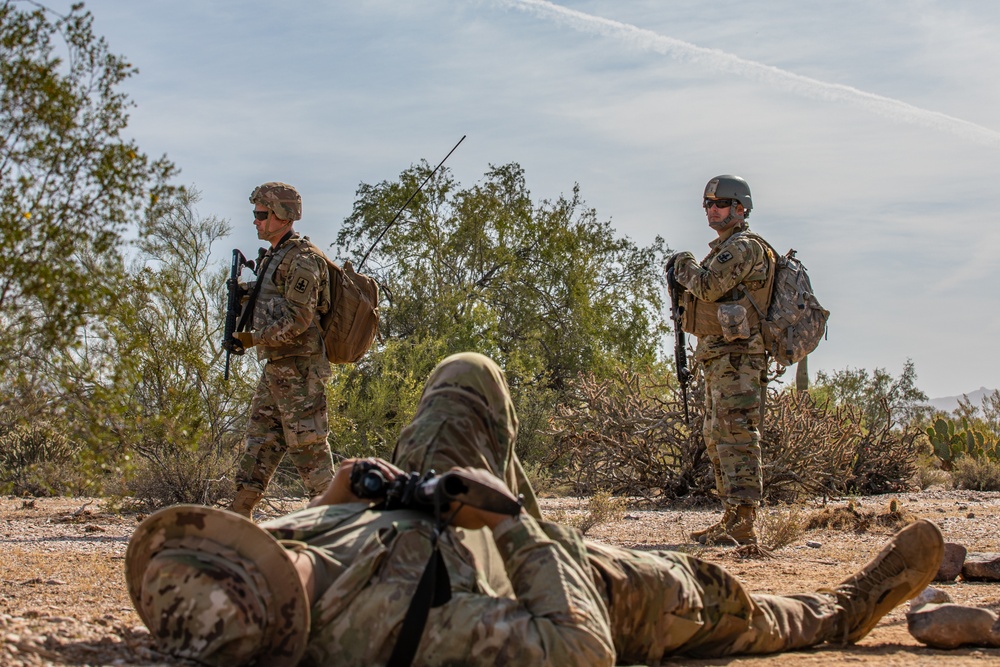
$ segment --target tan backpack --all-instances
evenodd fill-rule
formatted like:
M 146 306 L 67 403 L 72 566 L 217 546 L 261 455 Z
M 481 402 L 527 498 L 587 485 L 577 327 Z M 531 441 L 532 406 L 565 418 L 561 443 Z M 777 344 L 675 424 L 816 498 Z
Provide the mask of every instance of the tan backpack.
M 345 261 L 343 268 L 324 256 L 328 265 L 331 300 L 331 305 L 327 312 L 321 315 L 320 326 L 323 332 L 327 359 L 333 363 L 340 364 L 358 362 L 371 346 L 378 334 L 379 316 L 379 292 L 377 283 L 373 278 L 355 271 L 351 262 Z

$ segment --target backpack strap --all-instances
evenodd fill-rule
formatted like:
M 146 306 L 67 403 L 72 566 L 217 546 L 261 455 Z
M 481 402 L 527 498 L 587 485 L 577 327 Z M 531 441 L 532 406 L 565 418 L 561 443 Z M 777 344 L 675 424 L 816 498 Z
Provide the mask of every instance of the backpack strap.
M 739 287 L 757 312 L 761 321 L 766 320 L 767 314 L 767 310 L 773 297 L 773 293 L 775 277 L 777 270 L 777 265 L 778 255 L 775 249 L 761 236 L 748 230 L 740 233 L 740 234 L 756 240 L 762 244 L 770 267 L 763 291 L 765 295 L 764 303 L 765 307 L 764 310 L 760 307 L 749 290 L 742 283 Z M 762 290 L 754 290 L 758 294 Z

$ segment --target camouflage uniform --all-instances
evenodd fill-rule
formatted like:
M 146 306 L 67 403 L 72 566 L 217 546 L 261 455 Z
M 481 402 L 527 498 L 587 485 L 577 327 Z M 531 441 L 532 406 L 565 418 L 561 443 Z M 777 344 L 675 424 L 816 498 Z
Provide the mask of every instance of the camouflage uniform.
M 452 587 L 452 600 L 431 610 L 414 665 L 567 665 L 656 664 L 669 655 L 716 657 L 738 653 L 764 653 L 801 648 L 825 641 L 858 641 L 891 608 L 919 592 L 937 572 L 944 549 L 940 531 L 928 522 L 912 526 L 902 548 L 889 546 L 860 573 L 829 592 L 785 597 L 748 594 L 724 569 L 682 553 L 633 551 L 584 541 L 577 530 L 540 522 L 523 513 L 520 519 L 506 518 L 491 531 L 447 528 L 438 540 Z M 162 650 L 216 665 L 240 665 L 252 660 L 271 665 L 380 665 L 387 661 L 431 550 L 431 517 L 408 510 L 378 511 L 361 502 L 304 509 L 258 527 L 234 514 L 205 507 L 175 506 L 148 517 L 132 537 L 126 557 L 126 579 L 134 605 Z M 497 365 L 480 355 L 460 355 L 444 361 L 431 376 L 413 426 L 397 444 L 397 461 L 422 463 L 443 471 L 450 463 L 479 463 L 518 490 L 529 489 L 513 450 L 517 419 Z M 316 593 L 311 606 L 288 553 L 310 560 Z M 484 453 L 471 450 L 473 445 L 486 445 Z M 440 410 L 448 417 L 432 418 Z
M 831 595 L 817 594 L 784 597 L 748 594 L 737 579 L 718 566 L 681 553 L 633 551 L 585 540 L 573 529 L 542 522 L 543 530 L 589 567 L 595 584 L 608 610 L 619 664 L 654 663 L 668 655 L 719 656 L 740 653 L 763 653 L 807 647 L 827 640 L 836 633 L 837 607 Z M 512 491 L 523 493 L 529 487 L 514 449 L 517 419 L 502 372 L 495 363 L 482 355 L 466 353 L 445 359 L 430 375 L 413 423 L 400 434 L 393 461 L 405 470 L 446 470 L 455 465 L 483 466 L 508 483 Z M 460 399 L 441 402 L 440 396 Z
M 703 365 L 705 381 L 705 416 L 703 431 L 706 448 L 713 465 L 717 490 L 722 501 L 730 505 L 759 505 L 762 497 L 762 479 L 759 422 L 763 379 L 766 368 L 765 345 L 759 325 L 750 326 L 749 337 L 731 340 L 722 335 L 699 335 L 695 358 Z M 710 252 L 699 264 L 690 253 L 679 253 L 673 264 L 674 278 L 697 299 L 706 302 L 735 302 L 737 287 L 753 290 L 766 283 L 769 271 L 773 270 L 765 247 L 750 235 L 741 233 L 748 230 L 745 224 L 734 228 L 710 243 Z
M 447 604 L 431 609 L 413 665 L 516 666 L 613 665 L 615 656 L 605 608 L 585 569 L 544 533 L 532 517 L 522 513 L 521 519 L 506 518 L 486 540 L 484 532 L 448 528 L 438 541 L 449 575 L 452 597 Z M 371 511 L 366 504 L 346 504 L 307 509 L 260 525 L 277 538 L 286 540 L 285 547 L 307 553 L 316 565 L 318 598 L 312 607 L 311 632 L 302 665 L 385 665 L 396 643 L 402 622 L 431 553 L 432 522 L 429 515 L 408 510 Z
M 264 270 L 258 279 L 263 281 L 253 314 L 253 338 L 259 359 L 267 362 L 251 403 L 245 450 L 237 477 L 237 489 L 263 493 L 282 458 L 287 452 L 303 480 L 310 496 L 321 494 L 332 478 L 332 456 L 328 440 L 329 429 L 325 386 L 331 373 L 318 316 L 330 307 L 330 290 L 326 260 L 306 238 L 293 231 L 290 236 L 266 253 Z

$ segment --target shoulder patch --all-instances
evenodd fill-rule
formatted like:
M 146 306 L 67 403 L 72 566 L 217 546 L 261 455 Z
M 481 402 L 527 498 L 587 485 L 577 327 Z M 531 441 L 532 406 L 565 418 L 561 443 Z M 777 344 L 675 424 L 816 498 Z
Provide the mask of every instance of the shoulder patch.
M 302 304 L 308 304 L 314 295 L 316 281 L 314 275 L 304 267 L 299 267 L 294 272 L 289 279 L 286 295 L 287 299 L 292 302 Z
M 731 260 L 733 257 L 732 253 L 728 251 L 724 251 L 718 255 L 717 260 L 720 264 L 724 264 Z

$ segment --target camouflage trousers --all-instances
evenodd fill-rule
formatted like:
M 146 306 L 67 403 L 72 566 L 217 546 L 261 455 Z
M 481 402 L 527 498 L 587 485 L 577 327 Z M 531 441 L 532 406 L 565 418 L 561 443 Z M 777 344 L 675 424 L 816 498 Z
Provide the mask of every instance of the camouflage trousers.
M 832 598 L 822 594 L 787 596 L 752 595 L 722 567 L 682 553 L 634 551 L 586 540 L 574 529 L 542 521 L 543 530 L 589 570 L 609 612 L 618 661 L 622 664 L 638 663 L 653 664 L 668 655 L 719 656 L 741 653 L 767 653 L 809 647 L 834 636 L 838 610 Z M 455 466 L 483 467 L 504 480 L 512 491 L 525 495 L 525 506 L 537 517 L 540 513 L 535 496 L 514 450 L 518 423 L 507 385 L 499 366 L 482 355 L 467 353 L 449 357 L 436 367 L 427 382 L 413 422 L 401 433 L 392 459 L 404 470 L 447 470 Z
M 251 403 L 245 450 L 237 474 L 237 489 L 250 489 L 263 493 L 286 452 L 301 477 L 310 496 L 317 496 L 327 487 L 333 476 L 332 453 L 327 439 L 329 431 L 325 386 L 330 374 L 329 363 L 323 355 L 285 357 L 267 362 Z
M 738 654 L 761 654 L 805 648 L 836 637 L 838 609 L 832 596 L 816 593 L 792 596 L 751 595 L 737 579 L 720 566 L 683 553 L 664 551 L 639 551 L 610 546 L 587 540 L 585 544 L 594 579 L 607 604 L 619 664 L 657 664 L 666 656 L 715 657 Z
M 734 505 L 760 505 L 763 488 L 760 437 L 758 425 L 761 402 L 762 380 L 766 362 L 764 354 L 727 353 L 719 356 L 703 360 L 705 381 L 705 415 L 703 431 L 707 452 L 712 463 L 717 490 L 722 501 Z

